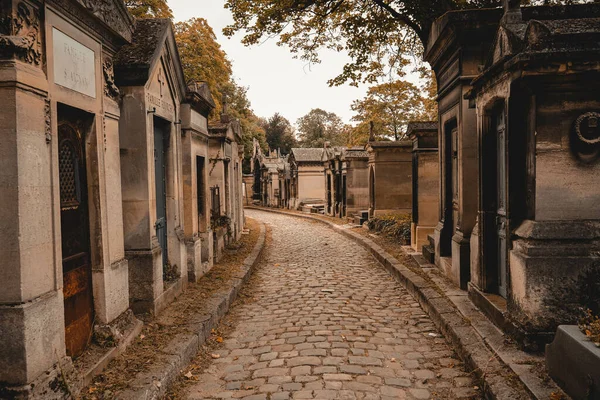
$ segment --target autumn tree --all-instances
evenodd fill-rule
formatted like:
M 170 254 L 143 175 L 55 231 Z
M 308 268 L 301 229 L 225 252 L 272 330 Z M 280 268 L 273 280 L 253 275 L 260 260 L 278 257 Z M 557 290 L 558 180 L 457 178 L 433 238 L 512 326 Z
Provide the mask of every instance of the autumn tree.
M 256 45 L 266 38 L 279 37 L 278 44 L 289 47 L 290 51 L 298 57 L 311 63 L 318 63 L 320 49 L 327 48 L 348 53 L 351 59 L 338 76 L 330 80 L 329 84 L 338 85 L 348 81 L 354 83 L 363 82 L 374 83 L 387 73 L 395 73 L 400 76 L 405 65 L 413 59 L 421 56 L 423 47 L 427 40 L 433 21 L 448 11 L 475 8 L 491 8 L 500 6 L 502 0 L 306 0 L 292 1 L 270 0 L 226 0 L 225 7 L 231 11 L 234 21 L 223 32 L 231 37 L 238 32 L 245 32 L 242 41 L 245 45 Z M 526 4 L 548 4 L 589 2 L 593 0 L 521 0 Z
M 323 147 L 326 142 L 329 142 L 331 146 L 340 146 L 345 145 L 344 128 L 345 126 L 341 118 L 334 113 L 317 108 L 312 110 L 306 115 L 302 117 L 297 121 L 298 131 L 298 136 L 302 147 Z
M 219 115 L 222 109 L 222 100 L 227 92 L 230 96 L 234 91 L 232 79 L 232 64 L 218 42 L 215 33 L 206 20 L 202 18 L 193 18 L 187 21 L 180 22 L 175 25 L 177 43 L 186 79 L 192 81 L 202 81 L 207 83 L 209 87 L 217 105 L 215 115 Z
M 126 0 L 125 3 L 132 15 L 138 18 L 167 18 L 172 19 L 173 15 L 172 11 L 168 5 L 166 0 Z
M 207 82 L 216 104 L 216 108 L 211 115 L 211 121 L 218 120 L 223 110 L 224 101 L 228 106 L 227 112 L 230 116 L 239 120 L 244 134 L 245 161 L 244 165 L 246 172 L 252 149 L 252 139 L 256 138 L 263 149 L 267 148 L 265 137 L 265 132 L 258 118 L 254 113 L 247 95 L 247 88 L 240 85 L 233 79 L 232 64 L 218 42 L 215 33 L 206 20 L 202 18 L 194 18 L 187 21 L 177 23 L 175 26 L 177 42 L 184 73 L 188 81 Z
M 374 124 L 375 130 L 379 137 L 386 137 L 395 140 L 400 140 L 404 138 L 407 124 L 411 121 L 436 119 L 436 114 L 428 115 L 426 104 L 426 98 L 420 88 L 413 84 L 402 80 L 397 80 L 370 87 L 364 99 L 354 101 L 351 107 L 356 113 L 352 120 L 358 122 L 353 144 L 365 143 L 368 138 L 371 120 Z
M 269 148 L 273 150 L 279 149 L 284 154 L 288 154 L 296 144 L 296 139 L 294 135 L 294 129 L 289 121 L 284 117 L 278 113 L 276 113 L 267 120 L 263 120 L 261 124 L 265 131 L 266 139 Z

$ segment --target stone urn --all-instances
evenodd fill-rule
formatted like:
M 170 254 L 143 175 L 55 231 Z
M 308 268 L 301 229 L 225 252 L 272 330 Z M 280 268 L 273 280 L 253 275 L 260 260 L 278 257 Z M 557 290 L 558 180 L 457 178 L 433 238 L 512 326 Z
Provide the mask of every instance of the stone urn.
M 554 341 L 546 347 L 546 362 L 549 374 L 569 396 L 576 400 L 600 400 L 600 349 L 584 335 L 577 325 L 563 325 L 558 328 Z

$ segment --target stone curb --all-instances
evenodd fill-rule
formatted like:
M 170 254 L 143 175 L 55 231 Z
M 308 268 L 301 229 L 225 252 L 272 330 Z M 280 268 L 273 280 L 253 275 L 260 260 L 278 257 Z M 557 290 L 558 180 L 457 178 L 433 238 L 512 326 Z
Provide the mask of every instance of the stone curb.
M 358 234 L 319 217 L 272 209 L 252 206 L 245 208 L 274 213 L 320 222 L 365 247 L 388 271 L 395 279 L 399 281 L 420 304 L 469 369 L 473 371 L 482 382 L 485 396 L 489 399 L 505 400 L 529 399 L 536 398 L 527 389 L 507 365 L 500 361 L 497 355 L 486 345 L 484 340 L 456 308 L 451 301 L 436 290 L 436 285 L 429 282 L 410 270 L 375 242 Z
M 216 329 L 222 317 L 228 312 L 231 305 L 238 295 L 240 290 L 253 273 L 256 266 L 265 247 L 266 233 L 266 226 L 261 223 L 259 238 L 254 248 L 244 261 L 239 275 L 232 280 L 229 287 L 216 293 L 210 298 L 205 301 L 210 304 L 210 314 L 193 317 L 188 326 L 193 327 L 193 333 L 181 334 L 173 338 L 165 348 L 160 350 L 159 360 L 151 366 L 149 371 L 142 372 L 137 375 L 125 391 L 118 393 L 118 398 L 122 400 L 149 400 L 160 399 L 164 397 L 170 385 L 175 381 L 181 370 L 185 368 L 198 353 L 201 347 L 210 336 L 212 329 Z

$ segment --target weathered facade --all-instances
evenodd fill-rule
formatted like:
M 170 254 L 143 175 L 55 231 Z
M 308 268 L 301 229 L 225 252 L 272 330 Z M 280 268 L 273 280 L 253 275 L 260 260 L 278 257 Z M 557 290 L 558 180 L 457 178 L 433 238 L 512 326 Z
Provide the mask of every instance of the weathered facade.
M 3 1 L 0 6 L 0 97 L 4 100 L 0 115 L 1 192 L 0 202 L 4 266 L 0 272 L 0 398 L 64 398 L 62 379 L 73 371 L 72 360 L 85 350 L 93 335 L 94 326 L 119 325 L 132 322 L 130 307 L 138 312 L 156 314 L 181 291 L 204 272 L 211 261 L 211 223 L 206 212 L 212 205 L 208 199 L 211 157 L 216 169 L 210 184 L 226 188 L 222 206 L 231 220 L 229 240 L 239 239 L 243 225 L 240 151 L 241 134 L 234 121 L 228 122 L 224 133 L 209 134 L 206 123 L 212 100 L 205 85 L 193 85 L 186 88 L 170 20 L 147 20 L 134 22 L 122 1 L 53 0 L 45 1 Z M 212 148 L 221 147 L 231 163 L 229 173 L 223 173 L 221 157 L 208 150 L 210 139 Z
M 71 359 L 85 350 L 95 323 L 111 323 L 129 308 L 129 275 L 123 242 L 123 221 L 120 190 L 121 174 L 119 159 L 119 122 L 123 116 L 118 104 L 119 92 L 113 80 L 113 57 L 118 48 L 132 39 L 132 20 L 122 1 L 7 1 L 0 3 L 0 95 L 3 103 L 0 112 L 0 212 L 3 266 L 0 271 L 0 397 L 51 398 L 58 396 L 59 363 L 64 371 L 69 369 Z
M 196 282 L 213 267 L 213 233 L 211 225 L 210 200 L 208 185 L 209 156 L 208 149 L 209 134 L 208 129 L 208 120 L 210 112 L 216 107 L 207 83 L 194 83 L 188 85 L 184 104 L 182 106 L 181 114 L 183 173 L 184 223 L 184 232 L 187 251 L 187 272 L 189 281 Z
M 369 218 L 387 214 L 410 214 L 412 210 L 412 142 L 406 141 L 369 142 L 366 147 L 369 154 Z
M 291 174 L 291 191 L 290 204 L 291 208 L 296 209 L 307 204 L 324 204 L 326 198 L 324 174 L 324 166 L 322 161 L 324 149 L 314 148 L 293 148 L 289 157 L 289 161 Z
M 411 233 L 411 246 L 418 251 L 428 243 L 428 236 L 434 233 L 435 228 L 439 220 L 439 169 L 438 146 L 438 131 L 437 122 L 412 122 L 408 124 L 407 135 L 413 142 L 412 154 L 413 176 L 413 193 Z
M 345 217 L 346 213 L 346 176 L 345 165 L 343 159 L 345 148 L 335 147 L 330 147 L 327 143 L 323 152 L 323 159 L 326 195 L 325 196 L 325 214 L 341 218 Z
M 342 158 L 344 165 L 344 172 L 346 184 L 345 187 L 345 216 L 352 217 L 359 215 L 368 210 L 369 204 L 369 165 L 368 167 L 369 156 L 368 152 L 362 147 L 350 148 L 345 150 Z
M 506 300 L 507 308 L 498 307 L 524 345 L 548 341 L 560 323 L 576 323 L 573 309 L 590 279 L 597 279 L 599 269 L 597 255 L 600 248 L 600 188 L 597 181 L 600 168 L 600 98 L 598 84 L 600 21 L 600 7 L 596 5 L 520 8 L 516 2 L 506 2 L 504 14 L 483 73 L 475 79 L 470 97 L 477 103 L 479 163 L 478 233 L 472 240 L 470 296 L 489 309 L 495 302 L 494 295 Z
M 183 186 L 181 126 L 180 122 L 181 112 L 180 105 L 186 93 L 185 83 L 178 55 L 171 20 L 138 20 L 132 44 L 124 46 L 117 55 L 115 65 L 116 81 L 122 92 L 122 107 L 123 115 L 120 125 L 120 137 L 123 205 L 126 255 L 130 263 L 130 287 L 131 305 L 134 311 L 156 314 L 184 289 L 187 282 L 187 254 L 183 226 Z
M 485 63 L 485 58 L 491 46 L 502 13 L 500 9 L 449 12 L 433 23 L 424 58 L 431 64 L 436 75 L 438 86 L 439 132 L 440 186 L 439 221 L 434 232 L 435 254 L 435 263 L 457 284 L 466 289 L 470 276 L 471 234 L 475 225 L 477 214 L 478 167 L 476 111 L 470 101 L 463 96 L 471 89 L 470 83 L 479 73 L 479 66 Z
M 242 186 L 242 164 L 244 148 L 242 144 L 242 130 L 239 121 L 232 119 L 226 112 L 226 106 L 225 111 L 221 116 L 220 122 L 209 125 L 209 163 L 208 180 L 210 188 L 211 203 L 211 222 L 214 239 L 214 261 L 220 260 L 225 246 L 240 239 L 244 226 L 244 220 Z

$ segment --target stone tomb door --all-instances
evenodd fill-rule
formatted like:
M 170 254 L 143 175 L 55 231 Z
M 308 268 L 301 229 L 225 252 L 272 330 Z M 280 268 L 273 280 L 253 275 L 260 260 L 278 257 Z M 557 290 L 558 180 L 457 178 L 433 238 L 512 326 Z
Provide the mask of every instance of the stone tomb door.
M 90 244 L 90 231 L 85 142 L 85 135 L 80 123 L 63 119 L 59 121 L 58 134 L 61 224 L 63 279 L 66 351 L 69 356 L 76 357 L 82 353 L 91 339 L 94 318 Z
M 155 171 L 156 207 L 156 218 L 155 226 L 157 238 L 162 251 L 162 258 L 163 268 L 167 265 L 168 261 L 167 221 L 167 192 L 166 194 L 167 186 L 166 153 L 168 146 L 168 142 L 169 136 L 165 124 L 161 124 L 159 120 L 155 118 L 154 123 L 154 149 Z
M 506 128 L 504 107 L 497 109 L 494 116 L 497 141 L 497 197 L 496 226 L 498 242 L 497 243 L 498 253 L 497 257 L 498 273 L 498 292 L 501 296 L 506 298 L 507 294 L 507 284 L 506 280 L 507 274 L 507 266 L 508 248 L 507 244 L 508 234 L 508 220 L 507 216 L 508 188 L 506 172 L 507 170 L 507 151 Z
M 442 205 L 443 227 L 440 236 L 440 257 L 447 257 L 452 255 L 452 238 L 455 232 L 455 221 L 457 221 L 458 199 L 458 131 L 455 119 L 444 127 L 443 158 L 443 171 L 444 177 L 442 187 L 443 191 L 442 195 L 443 201 Z
M 482 144 L 484 156 L 482 160 L 482 199 L 483 251 L 484 282 L 483 286 L 487 292 L 494 293 L 506 298 L 507 294 L 507 267 L 509 230 L 508 209 L 509 192 L 508 187 L 508 150 L 505 107 L 501 104 L 495 106 L 487 113 L 486 132 L 484 132 Z

